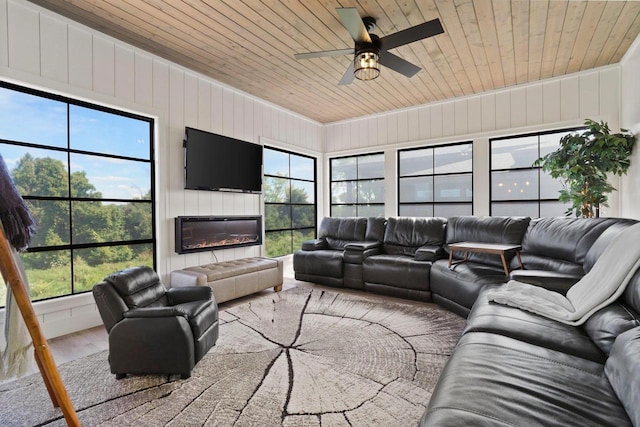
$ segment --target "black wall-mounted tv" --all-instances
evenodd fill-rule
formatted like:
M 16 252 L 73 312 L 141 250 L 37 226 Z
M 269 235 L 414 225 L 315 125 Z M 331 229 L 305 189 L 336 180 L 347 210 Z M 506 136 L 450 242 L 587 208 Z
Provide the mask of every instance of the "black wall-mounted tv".
M 260 193 L 262 188 L 262 167 L 263 151 L 261 145 L 255 144 L 208 132 L 186 127 L 184 143 L 185 153 L 185 189 L 209 190 L 214 191 L 233 191 L 253 193 Z

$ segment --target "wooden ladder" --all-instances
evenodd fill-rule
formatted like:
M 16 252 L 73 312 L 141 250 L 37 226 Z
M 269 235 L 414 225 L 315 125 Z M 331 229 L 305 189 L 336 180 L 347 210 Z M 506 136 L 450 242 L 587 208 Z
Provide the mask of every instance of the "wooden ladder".
M 46 340 L 41 330 L 39 322 L 32 305 L 26 287 L 12 253 L 11 247 L 2 227 L 0 227 L 0 267 L 3 279 L 12 292 L 30 334 L 33 343 L 36 362 L 54 407 L 60 407 L 68 426 L 81 426 L 80 422 L 68 395 Z

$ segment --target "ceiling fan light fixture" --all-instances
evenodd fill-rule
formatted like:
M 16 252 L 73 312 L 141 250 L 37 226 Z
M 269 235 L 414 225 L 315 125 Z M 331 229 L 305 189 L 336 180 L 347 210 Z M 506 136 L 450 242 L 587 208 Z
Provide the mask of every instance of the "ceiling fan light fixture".
M 379 57 L 377 52 L 371 51 L 360 51 L 355 55 L 354 64 L 354 75 L 357 79 L 366 81 L 367 80 L 372 80 L 378 77 L 380 73 Z

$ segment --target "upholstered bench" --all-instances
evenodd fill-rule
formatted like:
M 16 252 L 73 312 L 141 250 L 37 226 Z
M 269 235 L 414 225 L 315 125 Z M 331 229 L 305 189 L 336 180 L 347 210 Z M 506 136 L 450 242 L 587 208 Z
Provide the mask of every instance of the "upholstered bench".
M 213 291 L 216 302 L 220 303 L 264 290 L 271 287 L 277 292 L 282 289 L 283 279 L 283 262 L 279 260 L 259 257 L 252 257 L 185 268 L 171 272 L 171 287 L 178 287 L 199 285 L 200 286 L 209 286 Z

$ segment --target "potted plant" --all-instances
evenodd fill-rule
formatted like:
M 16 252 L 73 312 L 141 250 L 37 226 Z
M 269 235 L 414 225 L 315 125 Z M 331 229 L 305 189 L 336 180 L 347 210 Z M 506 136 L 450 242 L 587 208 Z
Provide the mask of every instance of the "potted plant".
M 560 178 L 564 187 L 560 192 L 559 200 L 563 202 L 569 202 L 573 205 L 567 210 L 567 216 L 574 212 L 577 217 L 599 217 L 599 206 L 607 206 L 608 194 L 615 189 L 607 180 L 607 174 L 615 174 L 621 176 L 627 173 L 630 163 L 630 159 L 636 139 L 635 135 L 625 129 L 621 129 L 620 133 L 611 134 L 607 123 L 585 119 L 586 130 L 565 135 L 560 141 L 560 146 L 557 150 L 538 159 L 534 162 L 534 166 L 539 166 L 554 178 Z

